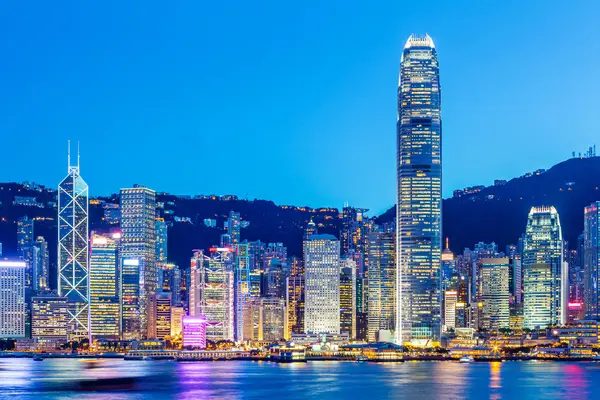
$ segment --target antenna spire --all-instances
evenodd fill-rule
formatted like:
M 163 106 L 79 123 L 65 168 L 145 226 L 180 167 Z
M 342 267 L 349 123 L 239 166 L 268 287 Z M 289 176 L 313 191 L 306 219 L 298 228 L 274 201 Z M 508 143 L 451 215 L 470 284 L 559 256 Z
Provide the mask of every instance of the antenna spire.
M 70 169 L 71 163 L 71 159 L 70 144 L 70 140 L 68 140 L 68 169 Z
M 79 172 L 80 166 L 80 143 L 78 140 L 77 145 L 77 168 Z

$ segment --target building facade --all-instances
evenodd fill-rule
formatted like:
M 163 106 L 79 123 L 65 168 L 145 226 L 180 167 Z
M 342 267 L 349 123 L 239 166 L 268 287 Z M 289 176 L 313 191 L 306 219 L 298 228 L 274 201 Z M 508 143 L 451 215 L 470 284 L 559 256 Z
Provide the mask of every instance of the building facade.
M 56 345 L 67 342 L 68 338 L 67 334 L 68 314 L 67 298 L 51 295 L 45 296 L 36 296 L 32 298 L 31 308 L 32 321 L 31 319 L 32 338 L 38 340 L 38 342 L 45 342 Z M 47 348 L 53 346 L 43 346 Z
M 112 236 L 93 234 L 91 240 L 90 264 L 89 269 L 90 311 L 90 336 L 94 339 L 119 339 L 121 323 L 119 291 L 120 293 L 117 253 L 117 243 Z
M 411 35 L 407 41 L 401 59 L 398 92 L 397 151 L 397 289 L 397 323 L 396 342 L 400 343 L 409 341 L 426 344 L 439 340 L 441 331 L 441 282 L 440 263 L 442 247 L 441 184 L 442 179 L 441 118 L 441 98 L 438 57 L 433 41 L 428 35 L 422 36 Z
M 304 241 L 305 299 L 304 333 L 329 333 L 340 334 L 340 301 L 339 297 L 340 277 L 339 267 L 340 257 L 340 243 L 334 236 L 325 234 L 316 234 Z
M 367 312 L 367 340 L 371 342 L 375 341 L 379 331 L 383 330 L 396 331 L 396 275 L 397 271 L 396 266 L 395 234 L 386 232 L 371 232 L 369 235 L 369 256 L 367 297 L 368 301 Z
M 500 329 L 508 329 L 510 320 L 509 305 L 510 301 L 509 280 L 509 258 L 488 258 L 486 259 L 481 259 L 481 291 L 479 299 L 483 304 L 483 315 L 480 327 L 484 328 L 490 331 L 497 331 Z
M 89 279 L 88 275 L 89 265 L 89 227 L 88 213 L 89 199 L 88 186 L 80 175 L 79 160 L 77 166 L 72 166 L 69 152 L 68 169 L 68 174 L 58 186 L 58 295 L 68 299 L 68 307 L 69 317 L 68 326 L 70 338 L 77 339 L 89 338 Z
M 26 308 L 25 293 L 25 289 L 27 261 L 16 261 L 0 260 L 0 338 L 11 338 L 16 339 L 25 337 Z
M 600 318 L 600 289 L 599 284 L 600 272 L 599 268 L 600 264 L 600 215 L 599 210 L 600 206 L 600 202 L 595 202 L 585 208 L 584 213 L 583 261 L 584 271 L 584 305 L 586 318 L 593 319 Z

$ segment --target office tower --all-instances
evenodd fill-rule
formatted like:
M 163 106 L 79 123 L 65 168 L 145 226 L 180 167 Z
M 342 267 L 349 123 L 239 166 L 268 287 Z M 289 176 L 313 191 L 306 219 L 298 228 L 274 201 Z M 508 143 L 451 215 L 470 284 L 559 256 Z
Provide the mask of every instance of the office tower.
M 67 330 L 67 326 L 69 318 L 67 298 L 52 295 L 33 296 L 31 306 L 31 313 L 32 317 L 31 322 L 32 338 L 37 340 L 40 347 L 53 349 L 59 345 L 68 341 Z
M 367 339 L 368 326 L 367 299 L 366 293 L 367 291 L 366 284 L 367 280 L 365 277 L 361 277 L 357 276 L 356 281 L 356 332 L 357 330 L 356 339 L 359 340 L 366 341 Z
M 228 234 L 224 234 L 220 235 L 220 247 L 223 248 L 231 247 L 232 243 L 231 237 L 232 236 L 227 233 Z
M 168 251 L 167 247 L 168 241 L 168 236 L 167 225 L 164 218 L 156 218 L 155 222 L 156 240 L 156 251 L 155 249 L 156 257 L 156 262 L 160 264 L 166 263 L 168 258 Z
M 305 310 L 304 333 L 332 333 L 339 334 L 340 326 L 339 286 L 340 282 L 339 266 L 340 252 L 340 243 L 334 236 L 326 234 L 317 234 L 310 237 L 303 243 L 305 270 Z
M 243 331 L 244 327 L 243 314 L 244 305 L 251 294 L 250 271 L 248 249 L 249 245 L 245 240 L 244 242 L 235 244 L 234 249 L 234 313 L 235 337 L 237 341 L 244 337 Z
M 171 293 L 163 292 L 151 296 L 150 298 L 148 310 L 148 337 L 151 338 L 164 339 L 171 335 L 171 308 L 172 304 L 171 299 Z
M 290 275 L 287 279 L 286 302 L 288 309 L 288 333 L 286 337 L 291 337 L 291 333 L 303 333 L 304 325 L 304 316 L 305 296 L 304 292 L 305 288 L 304 281 L 304 269 L 302 260 L 294 257 L 290 261 L 291 268 L 290 271 Z
M 367 340 L 371 342 L 377 340 L 377 333 L 382 330 L 396 331 L 396 272 L 397 274 L 395 258 L 396 257 L 395 240 L 395 234 L 384 232 L 370 232 L 369 237 L 368 293 L 367 322 Z
M 156 196 L 154 191 L 139 185 L 134 185 L 134 187 L 121 189 L 120 194 L 121 228 L 121 234 L 120 258 L 137 260 L 139 271 L 139 296 L 138 300 L 140 324 L 139 333 L 129 332 L 137 337 L 146 336 L 148 327 L 147 320 L 148 311 L 147 306 L 150 297 L 156 293 L 158 284 L 158 275 L 156 263 L 156 233 L 155 228 Z
M 259 241 L 249 242 L 248 245 L 248 252 L 250 267 L 250 272 L 258 271 L 262 270 L 262 263 L 263 255 L 266 249 L 266 243 Z
M 313 218 L 311 217 L 304 231 L 304 235 L 303 240 L 306 240 L 311 236 L 318 233 L 317 226 L 313 220 Z
M 284 299 L 278 298 L 259 297 L 257 298 L 251 298 L 245 306 L 245 319 L 246 326 L 244 330 L 244 340 L 254 340 L 272 342 L 281 340 L 286 337 L 287 327 L 287 319 L 286 308 Z
M 339 288 L 340 297 L 339 301 L 340 305 L 340 331 L 349 333 L 349 339 L 355 339 L 357 334 L 356 307 L 356 263 L 354 260 L 346 258 L 346 259 L 341 260 L 340 271 L 340 290 Z
M 33 279 L 33 290 L 36 292 L 41 292 L 49 289 L 49 259 L 48 244 L 43 237 L 39 236 L 33 246 L 33 257 L 32 261 Z
M 34 231 L 34 221 L 25 216 L 17 219 L 17 251 L 21 259 L 27 262 L 26 277 L 26 287 L 30 289 L 34 287 L 32 266 L 33 262 Z
M 398 262 L 397 285 L 398 290 L 396 343 L 411 341 L 424 344 L 439 340 L 441 327 L 440 263 L 442 246 L 441 229 L 441 182 L 442 178 L 441 141 L 441 99 L 438 58 L 433 41 L 428 35 L 422 36 L 411 35 L 405 45 L 401 60 L 398 91 L 397 152 L 397 258 Z
M 182 323 L 182 345 L 184 348 L 199 349 L 206 349 L 207 331 L 207 323 L 206 319 L 200 316 L 183 316 Z
M 444 295 L 444 316 L 443 327 L 445 331 L 452 330 L 456 328 L 456 307 L 458 298 L 458 294 L 456 290 L 445 290 Z
M 92 234 L 89 270 L 90 325 L 90 336 L 94 339 L 118 339 L 120 335 L 121 318 L 120 313 L 119 288 L 119 275 L 117 259 L 117 242 L 110 236 L 106 235 Z
M 140 260 L 131 258 L 123 258 L 119 257 L 121 265 L 119 269 L 120 273 L 120 300 L 121 330 L 121 339 L 126 340 L 141 339 L 141 327 L 140 302 Z
M 262 270 L 266 271 L 274 258 L 278 259 L 285 271 L 287 264 L 287 247 L 283 245 L 283 243 L 278 242 L 276 243 L 268 243 L 262 255 Z
M 71 165 L 69 144 L 68 167 L 68 174 L 58 186 L 58 296 L 67 297 L 69 314 L 68 331 L 71 339 L 78 340 L 89 337 L 89 281 L 88 277 L 89 261 L 88 202 L 88 186 L 80 175 L 79 158 L 78 153 L 77 166 Z
M 511 303 L 518 304 L 522 304 L 522 266 L 520 256 L 515 258 L 509 258 L 510 262 L 509 271 L 509 288 L 511 299 Z
M 27 263 L 24 261 L 16 261 L 0 260 L 0 338 L 11 338 L 16 339 L 25 337 L 26 308 L 25 295 L 25 287 Z
M 182 326 L 182 320 L 185 315 L 185 311 L 184 307 L 180 306 L 171 306 L 171 329 L 170 336 L 173 338 L 181 335 L 183 327 Z
M 241 218 L 239 213 L 233 211 L 229 211 L 229 217 L 227 223 L 227 232 L 231 238 L 231 244 L 234 245 L 239 244 L 240 240 Z
M 538 326 L 544 328 L 549 325 L 566 324 L 567 310 L 566 304 L 568 289 L 568 275 L 566 263 L 563 262 L 563 244 L 561 228 L 558 213 L 554 207 L 533 207 L 529 212 L 525 235 L 522 265 L 524 277 L 524 322 L 525 328 L 534 329 Z
M 584 227 L 583 240 L 584 254 L 583 258 L 584 272 L 584 300 L 585 314 L 586 318 L 595 319 L 600 318 L 600 275 L 600 261 L 600 215 L 599 210 L 600 206 L 600 202 L 597 201 L 586 207 L 584 211 Z
M 369 229 L 368 230 L 369 225 L 365 223 L 367 219 L 364 215 L 369 209 L 351 207 L 346 204 L 342 210 L 342 230 L 341 234 L 342 254 L 346 255 L 351 250 L 358 250 L 361 252 L 366 248 L 366 241 Z
M 170 292 L 172 296 L 172 304 L 181 304 L 181 288 L 182 276 L 181 269 L 177 265 L 170 263 L 166 263 L 158 265 L 158 292 Z
M 270 263 L 265 272 L 265 281 L 263 295 L 268 297 L 285 298 L 285 275 L 282 264 L 278 258 L 271 258 Z
M 509 258 L 487 258 L 481 260 L 481 291 L 479 299 L 483 304 L 483 320 L 479 325 L 487 330 L 496 331 L 503 328 L 509 328 L 509 303 L 510 299 L 509 284 Z
M 456 272 L 456 263 L 453 252 L 449 248 L 449 241 L 446 237 L 446 248 L 442 251 L 441 260 L 441 267 L 442 285 L 442 289 L 444 290 L 448 289 L 449 284 L 453 274 Z
M 215 253 L 210 256 L 205 255 L 203 251 L 196 251 L 191 260 L 191 267 L 190 271 L 191 277 L 190 297 L 189 310 L 190 316 L 204 317 L 207 323 L 206 332 L 207 339 L 212 341 L 227 340 L 234 340 L 234 306 L 233 273 L 227 267 L 232 256 L 228 249 L 215 249 Z

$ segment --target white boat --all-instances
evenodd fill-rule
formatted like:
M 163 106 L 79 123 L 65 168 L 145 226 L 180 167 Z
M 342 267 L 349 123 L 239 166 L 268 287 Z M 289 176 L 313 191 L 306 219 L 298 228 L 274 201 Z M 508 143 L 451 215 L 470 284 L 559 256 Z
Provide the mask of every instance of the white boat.
M 469 363 L 474 362 L 474 358 L 473 357 L 469 355 L 462 356 L 459 360 L 460 363 Z

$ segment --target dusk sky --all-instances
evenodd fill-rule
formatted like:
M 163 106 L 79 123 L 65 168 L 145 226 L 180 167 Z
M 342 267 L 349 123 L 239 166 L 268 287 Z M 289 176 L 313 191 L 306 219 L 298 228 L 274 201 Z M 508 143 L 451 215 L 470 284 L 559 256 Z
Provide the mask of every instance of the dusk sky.
M 0 14 L 0 131 L 2 135 L 0 181 L 35 181 L 54 188 L 67 172 L 67 140 L 81 141 L 81 171 L 92 196 L 109 194 L 137 183 L 176 194 L 235 194 L 241 197 L 269 199 L 279 204 L 341 207 L 345 202 L 380 213 L 395 202 L 396 102 L 399 61 L 404 44 L 410 33 L 429 33 L 435 42 L 440 62 L 443 127 L 443 196 L 467 185 L 492 184 L 496 178 L 508 179 L 539 168 L 547 168 L 596 143 L 600 110 L 600 3 L 595 1 L 562 2 L 554 1 L 379 1 L 345 1 L 286 1 L 92 2 L 6 2 Z

